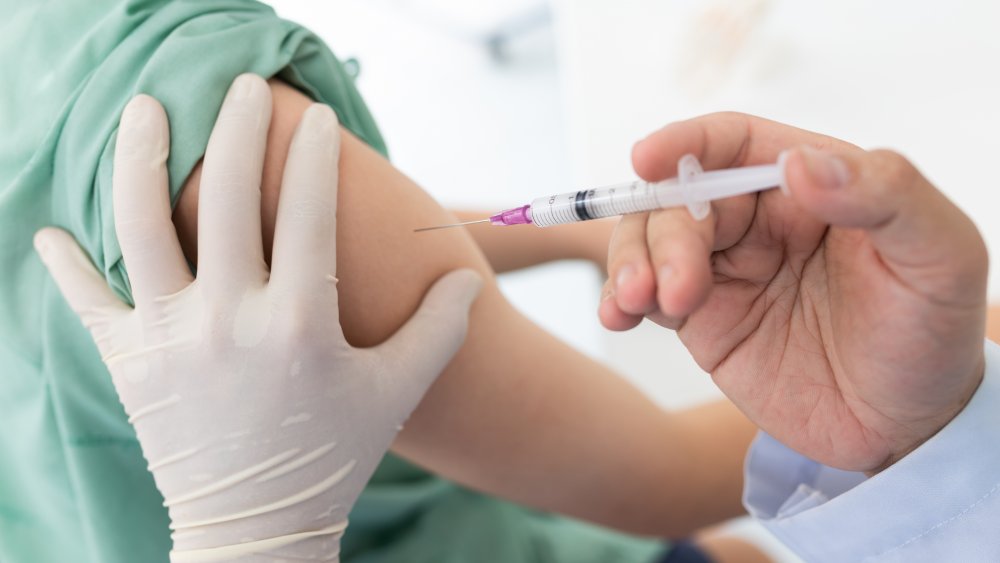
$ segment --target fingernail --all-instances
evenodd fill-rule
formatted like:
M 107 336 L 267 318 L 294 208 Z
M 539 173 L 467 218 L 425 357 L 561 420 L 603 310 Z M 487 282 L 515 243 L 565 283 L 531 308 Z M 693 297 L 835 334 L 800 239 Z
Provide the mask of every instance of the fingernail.
M 120 121 L 116 147 L 116 158 L 132 159 L 145 161 L 154 160 L 169 149 L 165 137 L 165 132 L 161 130 L 158 120 L 158 109 L 154 100 L 144 95 L 139 95 L 134 98 L 126 105 Z
M 321 123 L 326 126 L 335 125 L 339 122 L 336 113 L 329 105 L 320 103 L 314 103 L 309 109 L 315 113 L 316 113 Z
M 146 96 L 140 95 L 132 99 L 125 107 L 119 125 L 119 140 L 124 140 L 126 145 L 136 145 L 145 146 L 153 144 L 156 137 L 154 129 L 155 119 L 153 101 Z M 126 149 L 133 150 L 139 147 L 125 146 Z
M 36 251 L 40 257 L 44 259 L 50 247 L 48 237 L 44 231 L 38 231 L 33 238 L 33 244 Z
M 616 277 L 615 287 L 619 288 L 627 284 L 630 280 L 634 278 L 636 271 L 636 267 L 632 264 L 627 264 L 619 271 Z
M 336 124 L 335 117 L 331 108 L 323 104 L 313 104 L 306 111 L 302 118 L 300 135 L 302 135 L 302 139 L 314 144 L 320 142 L 325 143 L 329 142 L 329 133 Z
M 479 274 L 474 271 L 467 269 L 465 275 L 467 279 L 463 281 L 462 289 L 460 290 L 458 298 L 463 302 L 467 303 L 471 303 L 479 296 L 484 284 L 483 279 Z
M 675 268 L 671 265 L 668 264 L 663 266 L 659 270 L 658 283 L 663 284 L 667 283 L 675 274 Z
M 828 153 L 807 147 L 800 148 L 807 170 L 813 182 L 825 189 L 837 189 L 846 185 L 849 181 L 849 174 L 846 164 L 838 158 Z
M 149 113 L 144 106 L 147 102 L 144 96 L 139 95 L 133 98 L 126 106 L 123 111 L 121 118 L 120 128 L 125 131 L 130 131 L 142 128 L 150 123 L 150 118 Z
M 240 101 L 248 98 L 254 87 L 255 80 L 255 76 L 250 74 L 242 74 L 236 78 L 231 86 L 227 95 L 227 99 L 231 101 Z

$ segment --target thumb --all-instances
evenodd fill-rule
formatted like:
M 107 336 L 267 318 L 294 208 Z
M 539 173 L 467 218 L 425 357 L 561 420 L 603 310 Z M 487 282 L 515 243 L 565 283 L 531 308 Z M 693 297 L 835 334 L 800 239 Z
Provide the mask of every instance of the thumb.
M 864 230 L 883 262 L 894 274 L 921 289 L 932 292 L 938 297 L 982 297 L 980 289 L 984 291 L 988 262 L 985 245 L 974 224 L 961 210 L 936 188 L 903 156 L 888 150 L 860 151 L 822 151 L 806 147 L 784 151 L 779 159 L 784 179 L 783 189 L 800 205 L 817 218 L 834 226 Z
M 380 371 L 392 380 L 387 386 L 393 389 L 403 415 L 407 416 L 419 402 L 426 391 L 461 347 L 466 337 L 469 311 L 484 284 L 478 272 L 468 269 L 459 269 L 444 275 L 428 291 L 419 308 L 412 318 L 388 340 L 373 349 L 385 368 Z
M 72 310 L 89 326 L 88 318 L 95 313 L 113 311 L 129 312 L 130 308 L 120 301 L 70 234 L 60 229 L 51 227 L 39 230 L 34 237 L 34 247 Z

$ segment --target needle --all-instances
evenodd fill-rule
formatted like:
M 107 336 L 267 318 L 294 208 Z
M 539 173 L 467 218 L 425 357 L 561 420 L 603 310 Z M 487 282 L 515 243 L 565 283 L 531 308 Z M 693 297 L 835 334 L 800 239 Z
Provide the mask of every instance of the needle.
M 414 229 L 414 232 L 420 232 L 441 229 L 449 228 L 474 224 L 481 223 L 485 223 L 490 222 L 490 218 L 485 218 L 487 219 L 477 220 L 460 223 L 444 225 L 429 227 Z

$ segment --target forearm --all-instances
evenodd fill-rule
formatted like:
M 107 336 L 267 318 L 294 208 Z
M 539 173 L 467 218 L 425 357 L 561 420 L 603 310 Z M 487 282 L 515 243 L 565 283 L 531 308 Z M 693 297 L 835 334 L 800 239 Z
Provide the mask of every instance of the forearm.
M 986 337 L 992 341 L 1000 343 L 1000 305 L 995 305 L 988 308 L 987 313 Z
M 470 226 L 467 230 L 488 259 L 492 268 L 498 273 L 524 268 L 551 261 L 565 259 L 579 259 L 591 261 L 603 270 L 606 266 L 607 250 L 616 222 L 610 218 L 540 229 L 532 226 L 520 226 L 501 228 L 484 225 Z M 452 210 L 460 222 L 481 219 L 489 215 L 489 211 Z
M 460 482 L 527 504 L 568 514 L 640 534 L 680 537 L 695 529 L 741 514 L 740 494 L 743 456 L 754 433 L 750 424 L 728 403 L 673 413 L 664 412 L 639 391 L 601 365 L 581 355 L 520 316 L 512 316 L 473 326 L 468 343 L 425 399 L 395 446 L 398 452 Z
M 494 284 L 488 282 L 473 310 L 466 344 L 428 393 L 396 441 L 397 452 L 448 477 L 501 496 L 639 532 L 670 535 L 734 514 L 738 506 L 738 484 L 727 498 L 718 494 L 714 476 L 701 484 L 706 473 L 690 464 L 702 454 L 687 437 L 686 415 L 668 415 L 605 368 L 575 352 L 516 313 L 504 300 Z M 351 344 L 368 347 L 386 339 L 412 314 L 428 286 L 444 273 L 459 267 L 472 267 L 490 279 L 490 268 L 468 234 L 460 230 L 421 236 L 411 232 L 416 227 L 453 220 L 427 195 L 367 147 L 345 132 L 341 152 L 339 206 L 337 232 L 341 323 Z M 275 104 L 262 190 L 262 225 L 266 249 L 270 246 L 281 173 L 290 134 L 309 101 L 288 87 L 274 86 Z M 175 222 L 190 258 L 197 239 L 197 172 L 189 181 L 175 211 Z M 739 482 L 739 464 L 718 469 Z
M 688 483 L 681 481 L 678 486 L 692 485 L 691 489 L 684 491 L 687 495 L 682 504 L 697 507 L 700 521 L 709 522 L 745 514 L 742 501 L 744 461 L 750 445 L 759 430 L 727 399 L 681 410 L 674 415 L 674 424 L 680 431 L 679 441 L 685 444 L 678 449 L 678 455 L 686 455 L 679 470 L 681 476 L 694 476 Z M 683 526 L 683 521 L 678 521 L 677 526 Z M 681 518 L 685 515 L 674 515 Z

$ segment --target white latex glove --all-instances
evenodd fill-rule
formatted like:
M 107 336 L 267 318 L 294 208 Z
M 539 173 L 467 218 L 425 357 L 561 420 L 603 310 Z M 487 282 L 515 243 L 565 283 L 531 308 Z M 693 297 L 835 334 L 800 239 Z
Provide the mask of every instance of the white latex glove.
M 270 90 L 261 78 L 246 74 L 233 82 L 209 142 L 201 181 L 198 278 L 193 280 L 174 232 L 167 192 L 168 123 L 162 107 L 149 96 L 137 96 L 126 108 L 119 128 L 114 173 L 115 223 L 134 292 L 134 309 L 119 301 L 68 233 L 46 228 L 36 235 L 36 248 L 69 303 L 94 337 L 171 516 L 175 562 L 214 561 L 336 560 L 349 511 L 408 415 L 465 340 L 468 310 L 482 283 L 477 274 L 467 270 L 450 273 L 433 286 L 412 319 L 384 344 L 370 349 L 353 349 L 345 340 L 338 319 L 335 246 L 339 135 L 337 119 L 329 107 L 315 104 L 306 111 L 292 142 L 285 169 L 270 273 L 263 258 L 260 224 L 260 180 L 271 107 Z

